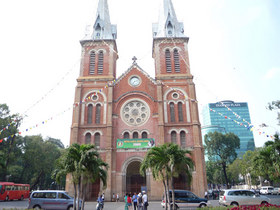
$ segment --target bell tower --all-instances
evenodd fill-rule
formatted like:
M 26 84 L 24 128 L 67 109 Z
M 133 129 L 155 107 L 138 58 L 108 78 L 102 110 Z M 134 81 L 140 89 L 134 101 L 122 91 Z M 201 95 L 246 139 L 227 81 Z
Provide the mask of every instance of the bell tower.
M 201 126 L 199 119 L 198 107 L 196 97 L 195 85 L 193 81 L 193 76 L 190 71 L 188 48 L 188 43 L 189 39 L 184 33 L 184 27 L 183 23 L 177 20 L 176 14 L 171 0 L 163 0 L 158 22 L 153 25 L 153 56 L 155 64 L 155 78 L 158 82 L 158 92 L 162 93 L 162 98 L 157 100 L 162 103 L 162 107 L 158 108 L 163 110 L 163 126 L 159 126 L 159 130 L 162 139 L 166 142 L 172 142 L 181 145 L 181 147 L 186 148 L 192 151 L 192 157 L 195 163 L 195 170 L 192 175 L 192 182 L 190 189 L 198 195 L 203 196 L 205 191 L 207 188 L 205 167 L 204 152 L 201 133 Z
M 116 45 L 117 32 L 116 25 L 112 25 L 110 21 L 109 10 L 107 0 L 99 0 L 95 20 L 92 26 L 92 33 L 88 33 L 80 42 L 82 48 L 80 68 L 80 73 L 77 79 L 77 85 L 75 91 L 75 104 L 73 113 L 70 140 L 70 144 L 76 143 L 81 144 L 94 144 L 98 150 L 103 160 L 109 164 L 108 179 L 107 178 L 108 190 L 105 192 L 111 195 L 111 167 L 112 159 L 111 152 L 105 153 L 106 149 L 111 150 L 112 146 L 112 111 L 113 89 L 113 82 L 116 76 L 116 62 L 118 58 L 117 46 Z M 92 186 L 88 186 L 87 200 L 97 196 L 101 188 L 99 182 Z M 70 177 L 67 175 L 67 184 L 66 189 L 72 193 Z

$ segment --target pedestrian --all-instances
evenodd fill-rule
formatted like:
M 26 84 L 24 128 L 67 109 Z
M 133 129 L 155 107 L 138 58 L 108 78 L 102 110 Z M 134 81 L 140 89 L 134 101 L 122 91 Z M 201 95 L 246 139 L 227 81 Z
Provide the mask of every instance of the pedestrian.
M 135 210 L 137 210 L 137 200 L 138 196 L 136 192 L 135 192 L 132 198 L 134 209 Z
M 116 198 L 116 202 L 119 202 L 119 194 L 117 192 Z
M 132 202 L 131 195 L 130 193 L 127 198 L 127 205 L 129 210 L 131 210 L 132 206 Z
M 148 199 L 147 195 L 145 191 L 143 191 L 143 195 L 142 198 L 143 202 L 143 206 L 144 208 L 142 209 L 147 210 L 148 208 L 148 204 L 149 206 Z
M 112 202 L 116 201 L 115 200 L 115 194 L 113 192 L 112 198 Z
M 124 198 L 125 206 L 125 210 L 128 210 L 128 205 L 127 201 L 128 197 L 128 193 L 127 192 Z
M 140 192 L 138 195 L 137 202 L 138 210 L 143 210 L 143 204 L 142 195 Z
M 104 202 L 105 199 L 105 195 L 106 194 L 102 193 L 102 198 Z

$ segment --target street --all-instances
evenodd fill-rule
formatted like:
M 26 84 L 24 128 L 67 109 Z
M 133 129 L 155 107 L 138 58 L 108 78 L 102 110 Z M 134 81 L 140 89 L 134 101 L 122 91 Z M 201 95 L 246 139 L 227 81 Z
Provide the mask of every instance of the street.
M 0 204 L 0 210 L 6 209 L 4 210 L 12 209 L 23 210 L 27 208 L 28 206 L 28 199 L 26 199 L 22 201 L 11 201 L 5 202 L 1 201 Z M 112 210 L 110 209 L 119 210 L 124 210 L 124 203 L 122 202 L 117 202 L 119 203 L 113 202 L 105 202 L 105 205 L 104 210 Z M 151 210 L 162 210 L 161 203 L 160 201 L 150 201 L 149 204 L 150 204 L 148 209 Z M 268 195 L 267 198 L 268 196 L 271 200 L 271 204 L 273 204 L 280 205 L 280 195 Z M 96 205 L 96 202 L 86 202 L 85 206 L 85 210 L 94 210 Z M 214 206 L 219 206 L 218 201 L 219 200 L 210 200 L 211 204 Z

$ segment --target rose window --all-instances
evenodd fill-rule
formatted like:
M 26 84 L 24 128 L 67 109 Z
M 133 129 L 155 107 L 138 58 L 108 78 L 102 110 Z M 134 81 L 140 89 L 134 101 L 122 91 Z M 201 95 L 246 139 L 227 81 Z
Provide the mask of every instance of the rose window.
M 137 126 L 135 125 L 140 125 L 144 124 L 147 120 L 149 116 L 149 109 L 146 103 L 136 100 L 132 101 L 130 101 L 124 105 L 124 106 L 122 109 L 122 117 L 123 121 L 130 125 Z

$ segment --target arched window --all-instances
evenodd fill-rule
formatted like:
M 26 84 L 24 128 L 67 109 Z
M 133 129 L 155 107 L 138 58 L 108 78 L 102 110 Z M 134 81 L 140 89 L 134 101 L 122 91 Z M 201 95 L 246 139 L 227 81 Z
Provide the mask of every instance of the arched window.
M 95 53 L 93 50 L 90 54 L 90 64 L 89 68 L 90 66 L 89 70 L 89 74 L 93 75 L 95 72 Z
M 95 133 L 94 138 L 94 143 L 97 148 L 101 147 L 100 146 L 100 133 Z
M 170 51 L 168 48 L 165 52 L 165 56 L 166 68 L 166 72 L 168 73 L 172 72 L 171 63 L 171 56 Z
M 87 133 L 85 137 L 85 144 L 90 144 L 91 142 L 91 134 L 89 133 Z
M 180 72 L 180 65 L 179 54 L 177 49 L 174 49 L 174 56 L 173 54 L 174 58 L 174 66 L 175 72 Z
M 138 132 L 134 132 L 133 135 L 133 139 L 138 139 Z
M 181 131 L 180 134 L 180 143 L 182 148 L 185 148 L 186 146 L 186 133 L 183 131 Z
M 124 139 L 129 139 L 129 133 L 127 132 L 125 132 L 123 136 Z
M 102 105 L 98 104 L 97 103 L 96 108 L 95 123 L 98 124 L 100 124 L 100 120 L 101 110 L 101 106 Z
M 147 132 L 143 132 L 142 135 L 142 139 L 148 138 L 148 136 Z
M 174 103 L 170 103 L 170 118 L 171 122 L 175 122 L 175 116 Z
M 177 144 L 176 135 L 177 135 L 175 131 L 172 131 L 171 134 L 171 142 Z
M 91 105 L 88 105 L 87 119 L 87 124 L 91 124 L 92 122 L 92 115 L 93 105 L 89 104 Z
M 104 58 L 103 51 L 100 51 L 98 55 L 98 74 L 103 74 L 103 60 Z
M 183 113 L 182 102 L 179 102 L 178 105 L 178 112 L 179 122 L 183 122 L 184 118 L 183 120 Z

